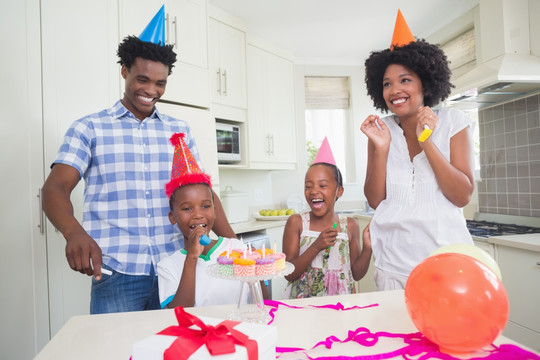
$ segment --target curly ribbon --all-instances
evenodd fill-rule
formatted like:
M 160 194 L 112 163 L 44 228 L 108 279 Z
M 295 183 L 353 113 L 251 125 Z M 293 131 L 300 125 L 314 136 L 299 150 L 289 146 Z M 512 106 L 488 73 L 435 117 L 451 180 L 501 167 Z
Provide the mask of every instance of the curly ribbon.
M 306 307 L 292 306 L 285 303 L 273 300 L 264 300 L 264 304 L 270 308 L 269 315 L 272 319 L 267 323 L 270 324 L 274 321 L 275 313 L 280 306 L 286 307 L 294 309 L 302 309 Z M 308 305 L 308 307 L 317 308 L 324 308 L 341 311 L 346 311 L 356 309 L 361 309 L 379 306 L 379 304 L 372 304 L 365 306 L 354 306 L 346 308 L 339 302 L 335 304 L 330 304 L 318 306 L 314 305 Z
M 364 327 L 360 327 L 353 331 L 349 330 L 346 339 L 340 340 L 337 336 L 332 335 L 323 340 L 316 343 L 311 349 L 321 346 L 331 349 L 333 343 L 344 343 L 352 341 L 357 343 L 362 346 L 371 347 L 377 344 L 380 338 L 401 338 L 406 345 L 403 347 L 393 351 L 385 353 L 369 355 L 347 356 L 334 356 L 312 357 L 306 352 L 310 349 L 286 347 L 275 347 L 278 354 L 298 352 L 296 353 L 302 353 L 310 360 L 380 360 L 396 358 L 400 357 L 406 360 L 414 359 L 419 360 L 460 360 L 463 358 L 458 358 L 451 355 L 439 352 L 439 346 L 432 342 L 419 332 L 414 333 L 404 334 L 385 332 L 377 332 L 373 333 L 368 329 Z M 490 349 L 483 349 L 488 355 L 470 358 L 468 360 L 540 360 L 540 356 L 514 345 L 508 344 L 503 344 L 499 346 L 492 344 Z M 302 309 L 305 307 L 292 306 L 281 302 L 269 300 L 265 300 L 265 304 L 270 307 L 271 324 L 274 320 L 275 313 L 281 305 L 293 309 Z M 360 309 L 378 306 L 378 304 L 373 304 L 361 307 L 355 306 L 346 308 L 341 303 L 316 306 L 310 305 L 310 307 L 323 308 L 346 311 L 344 310 Z
M 181 307 L 175 307 L 175 314 L 179 325 L 169 327 L 158 333 L 158 335 L 169 335 L 178 337 L 164 353 L 164 360 L 186 360 L 198 349 L 205 344 L 211 355 L 219 355 L 233 353 L 235 352 L 235 344 L 246 347 L 248 355 L 248 360 L 258 360 L 258 347 L 257 342 L 234 328 L 240 322 L 226 320 L 214 326 L 204 324 L 199 318 L 194 315 L 188 313 Z M 195 329 L 189 328 L 193 325 L 200 329 Z

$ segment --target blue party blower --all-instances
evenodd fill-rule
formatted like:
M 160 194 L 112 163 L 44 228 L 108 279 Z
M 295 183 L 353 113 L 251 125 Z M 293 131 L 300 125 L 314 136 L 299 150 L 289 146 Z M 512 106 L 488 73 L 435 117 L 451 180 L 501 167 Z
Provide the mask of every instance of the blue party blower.
M 201 235 L 200 240 L 200 244 L 204 246 L 209 245 L 211 241 L 211 240 L 206 234 L 202 234 L 204 235 Z

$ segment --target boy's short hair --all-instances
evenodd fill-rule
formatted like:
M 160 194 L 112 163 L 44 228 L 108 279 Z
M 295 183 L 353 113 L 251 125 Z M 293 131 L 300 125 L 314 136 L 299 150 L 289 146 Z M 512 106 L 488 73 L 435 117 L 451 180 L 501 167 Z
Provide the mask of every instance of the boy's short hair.
M 169 70 L 169 76 L 172 72 L 173 65 L 176 61 L 176 54 L 173 50 L 173 45 L 159 45 L 154 43 L 143 41 L 134 36 L 128 36 L 118 45 L 117 55 L 119 58 L 118 64 L 125 65 L 129 70 L 134 63 L 136 58 L 140 57 L 144 59 L 162 63 L 167 66 Z
M 424 94 L 424 105 L 432 107 L 444 100 L 450 95 L 451 89 L 454 85 L 450 81 L 451 72 L 449 68 L 447 57 L 439 46 L 429 43 L 422 39 L 420 39 L 407 45 L 394 47 L 393 50 L 387 49 L 380 51 L 372 52 L 365 62 L 365 81 L 368 93 L 372 99 L 375 107 L 384 112 L 388 112 L 388 108 L 383 97 L 383 82 L 384 74 L 388 66 L 392 64 L 399 64 L 407 67 L 416 73 L 421 78 Z

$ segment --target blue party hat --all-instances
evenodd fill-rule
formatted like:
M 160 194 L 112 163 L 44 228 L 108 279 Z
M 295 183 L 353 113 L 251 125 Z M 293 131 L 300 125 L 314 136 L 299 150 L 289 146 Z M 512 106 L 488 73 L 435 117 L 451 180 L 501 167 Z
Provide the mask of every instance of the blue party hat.
M 149 42 L 157 44 L 163 46 L 165 45 L 165 17 L 164 4 L 160 9 L 142 32 L 138 38 L 142 41 Z

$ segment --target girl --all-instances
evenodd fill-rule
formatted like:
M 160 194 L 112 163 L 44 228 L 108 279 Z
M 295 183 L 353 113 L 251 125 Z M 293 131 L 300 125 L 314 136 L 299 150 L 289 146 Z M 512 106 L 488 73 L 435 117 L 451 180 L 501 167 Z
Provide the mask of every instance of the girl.
M 289 282 L 286 289 L 286 294 L 291 298 L 302 298 L 307 297 L 356 293 L 355 282 L 361 279 L 367 271 L 371 255 L 371 247 L 368 226 L 363 233 L 363 248 L 359 247 L 359 226 L 356 220 L 335 214 L 334 209 L 334 204 L 343 193 L 342 177 L 338 168 L 332 163 L 321 162 L 312 164 L 306 173 L 304 192 L 311 211 L 290 216 L 286 224 L 283 237 L 283 250 L 288 261 L 295 266 L 294 272 L 285 277 Z
M 361 131 L 368 136 L 368 158 L 364 192 L 371 207 L 376 209 L 370 227 L 375 267 L 375 279 L 378 290 L 403 289 L 409 274 L 416 265 L 439 247 L 457 242 L 473 244 L 461 208 L 468 203 L 474 188 L 472 164 L 472 145 L 470 129 L 471 121 L 463 112 L 453 109 L 436 110 L 432 108 L 449 95 L 451 87 L 450 74 L 446 57 L 440 48 L 421 40 L 415 41 L 413 37 L 406 44 L 393 44 L 391 49 L 372 53 L 365 63 L 367 88 L 376 108 L 394 114 L 381 119 L 375 115 L 368 116 L 361 126 Z M 433 131 L 426 140 L 420 137 L 426 126 Z

